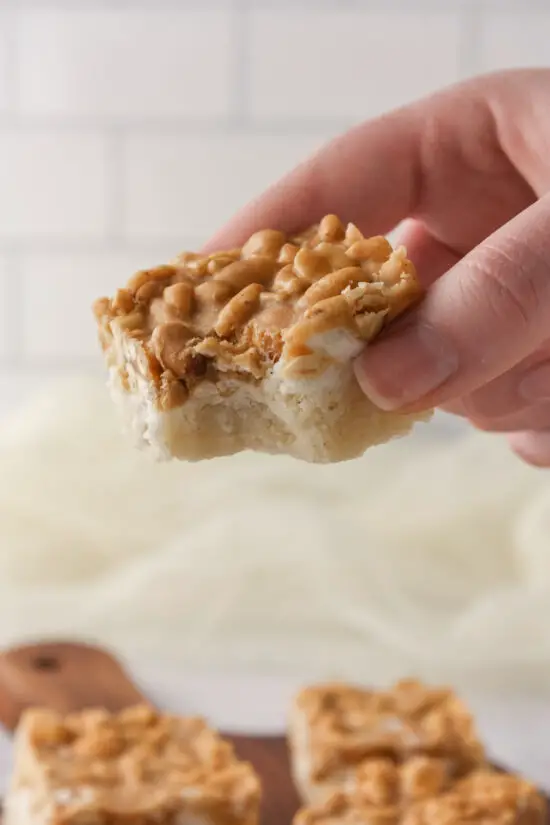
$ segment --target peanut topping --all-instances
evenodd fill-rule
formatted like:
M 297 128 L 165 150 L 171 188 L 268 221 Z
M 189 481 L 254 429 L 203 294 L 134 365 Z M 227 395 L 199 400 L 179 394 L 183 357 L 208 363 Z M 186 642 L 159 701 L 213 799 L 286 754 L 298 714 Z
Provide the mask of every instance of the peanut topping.
M 350 260 L 346 253 L 345 249 L 338 245 L 325 242 L 315 245 L 315 252 L 319 255 L 326 257 L 329 261 L 332 269 L 335 270 L 350 266 Z
M 321 221 L 319 225 L 319 235 L 323 242 L 330 242 L 330 243 L 343 240 L 345 236 L 345 231 L 344 227 L 339 219 L 336 215 L 326 215 Z
M 235 262 L 235 257 L 230 255 L 220 254 L 218 255 L 213 255 L 209 260 L 206 269 L 209 274 L 215 274 L 223 269 L 231 263 Z
M 108 759 L 116 757 L 124 750 L 124 741 L 113 729 L 106 726 L 90 727 L 89 730 L 73 744 L 73 748 L 76 755 L 100 759 Z
M 387 284 L 397 284 L 402 272 L 410 272 L 410 262 L 406 261 L 405 257 L 406 253 L 404 248 L 400 247 L 395 252 L 393 256 L 387 259 L 380 269 L 378 274 L 381 281 Z
M 252 283 L 245 287 L 225 305 L 218 316 L 217 322 L 214 327 L 214 331 L 221 337 L 227 337 L 238 330 L 254 313 L 258 305 L 262 289 L 262 285 L 256 283 Z
M 127 286 L 128 290 L 135 293 L 143 286 L 152 281 L 163 281 L 173 276 L 176 272 L 175 267 L 168 265 L 164 265 L 152 269 L 140 271 L 129 280 Z
M 94 300 L 92 306 L 92 310 L 97 322 L 103 321 L 104 318 L 108 318 L 110 314 L 115 312 L 113 305 L 113 301 L 105 297 Z
M 436 758 L 424 757 L 413 757 L 401 767 L 400 773 L 401 793 L 402 798 L 409 800 L 416 800 L 432 796 L 440 792 L 448 785 L 449 773 L 445 760 Z
M 271 279 L 274 273 L 275 267 L 275 262 L 268 258 L 258 258 L 232 262 L 219 273 L 214 276 L 215 282 L 222 282 L 231 286 L 236 291 L 253 283 L 260 283 L 265 286 Z
M 543 797 L 532 784 L 517 776 L 501 774 L 487 769 L 476 772 L 457 783 L 446 793 L 437 795 L 409 808 L 402 819 L 403 825 L 475 825 L 519 825 L 524 822 L 533 825 L 543 825 L 547 820 L 547 804 Z
M 366 761 L 359 766 L 355 774 L 353 787 L 349 789 L 355 801 L 362 806 L 383 807 L 393 807 L 396 818 L 404 808 L 414 802 L 432 797 L 444 791 L 450 784 L 451 780 L 445 760 L 428 756 L 413 756 L 400 765 L 387 758 L 374 758 Z
M 357 314 L 354 319 L 355 325 L 359 331 L 364 341 L 369 341 L 373 340 L 383 327 L 384 321 L 387 314 L 384 310 L 377 312 L 366 312 L 363 314 Z
M 117 314 L 128 314 L 132 312 L 134 308 L 134 299 L 132 293 L 127 289 L 118 289 L 112 302 L 112 309 Z
M 359 283 L 364 279 L 364 274 L 358 267 L 348 267 L 341 269 L 326 275 L 310 286 L 304 295 L 303 300 L 308 307 L 312 307 L 317 303 L 326 299 L 339 295 L 349 286 L 354 286 Z
M 292 357 L 297 357 L 312 354 L 307 344 L 313 338 L 335 327 L 334 322 L 337 318 L 339 327 L 345 329 L 350 327 L 352 319 L 351 312 L 348 306 L 345 297 L 341 295 L 337 295 L 318 302 L 305 313 L 304 320 L 290 328 L 285 336 L 285 342 Z M 311 360 L 304 362 L 311 366 Z M 293 369 L 292 374 L 296 374 Z
M 326 215 L 321 222 L 297 236 L 288 237 L 278 230 L 264 229 L 253 234 L 241 248 L 204 255 L 184 252 L 171 264 L 137 272 L 112 300 L 104 299 L 94 305 L 102 345 L 109 359 L 114 336 L 127 336 L 143 349 L 139 362 L 144 366 L 146 379 L 153 377 L 159 406 L 164 409 L 177 399 L 183 403 L 202 375 L 214 381 L 220 370 L 259 381 L 280 360 L 284 361 L 284 375 L 315 377 L 334 362 L 318 338 L 334 329 L 345 330 L 349 340 L 345 352 L 353 350 L 352 339 L 366 344 L 392 319 L 404 311 L 422 295 L 412 265 L 401 248 L 393 252 L 385 237 L 365 238 L 353 223 L 344 227 L 336 215 Z M 171 382 L 177 382 L 173 392 L 167 390 Z
M 127 331 L 141 329 L 144 323 L 144 317 L 139 310 L 126 315 L 122 315 L 117 318 L 117 323 L 118 327 Z
M 261 256 L 276 259 L 279 254 L 282 247 L 285 243 L 286 238 L 283 232 L 272 230 L 262 230 L 252 235 L 242 248 L 242 256 L 244 259 L 256 256 Z
M 392 253 L 392 247 L 385 237 L 379 236 L 357 241 L 348 248 L 347 253 L 348 257 L 361 261 L 365 260 L 386 261 Z
M 144 306 L 162 294 L 163 290 L 163 286 L 162 281 L 156 281 L 152 280 L 145 283 L 137 289 L 134 296 L 136 303 Z
M 191 283 L 181 281 L 165 288 L 163 294 L 163 298 L 169 305 L 175 309 L 179 316 L 183 319 L 187 319 L 191 314 L 194 302 L 194 292 Z
M 74 737 L 71 730 L 57 716 L 53 716 L 47 712 L 36 711 L 35 716 L 35 724 L 31 732 L 30 737 L 33 746 L 37 748 L 53 748 L 65 744 L 70 743 Z
M 307 688 L 300 693 L 296 701 L 296 711 L 304 715 L 308 729 L 312 761 L 312 776 L 317 780 L 325 779 L 340 768 L 357 766 L 376 755 L 385 754 L 398 763 L 405 762 L 413 755 L 437 756 L 445 759 L 451 775 L 459 776 L 483 763 L 484 753 L 477 735 L 472 717 L 460 700 L 450 690 L 429 688 L 415 681 L 398 683 L 390 690 L 377 692 L 341 685 L 330 685 Z
M 286 265 L 276 275 L 273 283 L 273 287 L 276 292 L 289 296 L 293 296 L 302 294 L 308 285 L 307 281 L 295 274 L 292 265 Z
M 331 263 L 328 257 L 314 250 L 308 249 L 307 247 L 299 250 L 294 258 L 293 267 L 296 274 L 310 283 L 312 283 L 328 273 L 331 269 Z
M 345 237 L 345 242 L 348 248 L 355 243 L 360 241 L 364 239 L 363 235 L 356 225 L 352 223 L 349 223 L 346 228 Z
M 351 792 L 340 791 L 334 794 L 324 803 L 304 809 L 297 814 L 292 825 L 358 825 L 363 822 L 372 825 L 519 825 L 524 822 L 533 825 L 546 825 L 547 805 L 543 797 L 534 786 L 517 776 L 499 774 L 489 768 L 473 772 L 468 778 L 454 783 L 442 778 L 441 766 L 436 767 L 436 760 L 424 760 L 423 766 L 418 760 L 413 770 L 416 783 L 413 794 L 407 792 L 404 771 L 386 762 L 371 763 L 369 783 L 358 784 Z
M 346 316 L 349 308 L 345 296 L 338 293 L 338 294 L 319 300 L 312 305 L 305 313 L 304 318 L 309 319 L 313 319 L 322 318 L 324 322 L 330 322 L 331 319 L 339 318 L 343 318 L 344 322 L 347 320 Z M 317 333 L 324 331 L 322 327 L 317 329 Z
M 294 244 L 289 243 L 285 243 L 281 249 L 278 258 L 278 262 L 282 264 L 292 264 L 299 249 L 299 247 Z
M 201 283 L 195 287 L 194 293 L 195 297 L 199 303 L 207 305 L 211 303 L 218 306 L 223 305 L 232 295 L 234 291 L 231 284 L 217 280 L 209 280 Z
M 177 322 L 173 322 L 160 325 L 153 330 L 151 341 L 154 353 L 163 367 L 177 375 L 185 365 L 186 353 L 186 345 L 193 336 L 191 331 L 185 324 Z

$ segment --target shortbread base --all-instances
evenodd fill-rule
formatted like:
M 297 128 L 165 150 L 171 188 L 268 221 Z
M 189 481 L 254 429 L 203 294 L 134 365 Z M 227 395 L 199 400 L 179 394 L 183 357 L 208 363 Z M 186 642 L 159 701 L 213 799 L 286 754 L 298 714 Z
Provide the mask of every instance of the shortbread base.
M 159 409 L 154 385 L 139 371 L 137 359 L 124 362 L 125 387 L 121 381 L 119 367 L 112 367 L 110 374 L 111 394 L 122 416 L 123 425 L 137 447 L 148 449 L 158 460 L 178 459 L 192 461 L 230 455 L 247 450 L 273 454 L 286 454 L 310 463 L 331 463 L 349 460 L 362 455 L 368 448 L 409 433 L 416 422 L 429 420 L 430 413 L 415 416 L 385 412 L 375 407 L 360 390 L 351 363 L 330 366 L 320 376 L 287 380 L 282 364 L 277 364 L 259 384 L 236 376 L 220 376 L 216 382 L 202 381 L 182 405 L 165 411 Z
M 45 803 L 41 796 L 26 787 L 8 792 L 3 805 L 2 825 L 60 825 L 64 823 L 72 825 L 124 825 L 128 822 L 144 825 L 212 825 L 212 817 L 208 814 L 202 815 L 195 810 L 171 812 L 164 816 L 158 812 L 148 814 L 137 812 L 129 814 L 122 812 L 118 815 L 113 813 L 83 811 L 64 815 L 62 819 L 52 805 Z M 257 815 L 242 819 L 232 818 L 227 820 L 227 825 L 258 825 Z
M 2 819 L 3 825 L 48 825 L 51 821 L 51 813 L 44 809 L 40 810 L 36 800 L 34 805 L 31 793 L 25 789 L 11 791 L 6 797 L 4 801 Z
M 159 457 L 194 461 L 246 451 L 288 455 L 312 463 L 334 463 L 359 457 L 370 447 L 409 432 L 415 421 L 430 418 L 380 411 L 362 394 L 353 371 L 353 361 L 385 328 L 419 301 L 424 293 L 404 247 L 393 248 L 382 235 L 366 239 L 354 224 L 343 225 L 336 215 L 329 215 L 296 237 L 265 228 L 253 234 L 241 247 L 208 255 L 183 252 L 170 264 L 137 272 L 113 298 L 101 298 L 93 304 L 101 343 L 111 374 L 111 387 L 124 421 L 139 446 L 150 448 Z

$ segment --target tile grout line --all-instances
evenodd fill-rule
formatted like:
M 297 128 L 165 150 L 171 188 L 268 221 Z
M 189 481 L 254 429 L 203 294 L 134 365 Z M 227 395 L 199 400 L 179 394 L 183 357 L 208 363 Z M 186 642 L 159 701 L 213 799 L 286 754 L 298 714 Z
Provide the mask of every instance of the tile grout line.
M 76 14 L 91 12 L 119 11 L 131 13 L 135 11 L 155 12 L 174 11 L 183 10 L 181 11 L 213 10 L 222 9 L 227 7 L 228 0 L 78 0 L 78 7 L 75 9 L 75 0 L 3 0 L 10 7 L 15 7 L 24 11 L 39 12 L 43 11 L 50 12 L 72 12 Z
M 187 118 L 129 118 L 125 120 L 96 116 L 92 117 L 48 116 L 27 115 L 14 117 L 0 114 L 0 130 L 7 132 L 27 132 L 40 131 L 47 132 L 99 134 L 111 131 L 117 131 L 123 135 L 129 133 L 172 135 L 199 136 L 252 135 L 285 136 L 289 134 L 297 136 L 345 124 L 343 118 L 326 117 L 301 119 L 296 117 L 277 118 L 246 122 L 241 119 L 234 120 L 230 116 L 215 120 Z
M 70 11 L 77 13 L 81 11 L 124 11 L 130 13 L 135 10 L 159 12 L 179 10 L 191 11 L 227 8 L 231 0 L 79 0 L 79 9 L 75 9 L 74 0 L 4 0 L 10 7 L 36 11 L 44 10 L 65 12 Z M 314 9 L 332 9 L 336 10 L 361 9 L 368 2 L 368 10 L 410 10 L 410 0 L 253 0 L 257 8 L 275 10 Z M 547 0 L 529 0 L 528 4 L 520 0 L 489 0 L 491 7 L 500 10 L 502 7 L 523 10 L 527 4 L 532 9 L 548 9 Z M 414 11 L 441 10 L 441 0 L 416 0 Z M 455 9 L 467 3 L 476 4 L 476 0 L 455 0 Z

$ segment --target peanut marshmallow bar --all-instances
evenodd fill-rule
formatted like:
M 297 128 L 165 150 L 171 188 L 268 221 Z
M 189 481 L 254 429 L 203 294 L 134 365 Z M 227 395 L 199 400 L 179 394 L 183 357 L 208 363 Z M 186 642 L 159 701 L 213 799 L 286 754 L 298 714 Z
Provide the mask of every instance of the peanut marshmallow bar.
M 542 794 L 530 783 L 518 776 L 501 774 L 488 770 L 473 773 L 458 783 L 448 792 L 409 809 L 403 819 L 403 825 L 494 825 L 546 825 L 548 814 L 547 803 Z
M 297 238 L 270 229 L 257 232 L 240 248 L 208 255 L 182 253 L 171 264 L 136 273 L 112 299 L 102 298 L 94 306 L 101 342 L 109 370 L 111 392 L 137 444 L 151 448 L 157 457 L 193 460 L 231 454 L 247 449 L 271 453 L 285 453 L 312 462 L 331 462 L 357 457 L 369 446 L 408 432 L 419 417 L 385 412 L 374 407 L 359 389 L 351 364 L 356 356 L 388 324 L 421 297 L 421 289 L 404 248 L 393 249 L 384 237 L 365 238 L 353 224 L 344 227 L 336 216 L 330 215 Z
M 404 766 L 406 776 L 420 763 L 408 761 L 419 756 L 435 758 L 441 761 L 431 764 L 430 770 L 443 771 L 442 783 L 461 776 L 484 763 L 484 750 L 478 738 L 471 715 L 461 701 L 448 689 L 430 688 L 416 681 L 410 680 L 400 682 L 387 691 L 373 691 L 342 684 L 330 684 L 307 687 L 296 697 L 291 713 L 289 729 L 289 743 L 294 781 L 304 801 L 310 803 L 326 800 L 336 790 L 353 788 L 361 771 L 369 771 L 368 762 L 385 758 Z
M 295 821 L 296 825 L 313 825 L 317 822 L 328 821 L 350 822 L 363 821 L 377 825 L 393 825 L 397 823 L 406 808 L 421 800 L 428 799 L 440 793 L 449 786 L 450 781 L 445 761 L 432 757 L 414 756 L 400 765 L 387 758 L 376 758 L 366 761 L 357 769 L 354 780 L 348 787 L 335 791 L 321 803 L 304 808 L 297 815 Z
M 295 816 L 293 825 L 547 825 L 547 806 L 543 797 L 532 784 L 516 776 L 499 774 L 488 769 L 477 771 L 465 779 L 457 781 L 446 791 L 438 787 L 439 771 L 429 769 L 429 760 L 424 760 L 424 766 L 417 760 L 417 771 L 405 778 L 404 769 L 377 762 L 376 771 L 370 771 L 365 784 L 358 784 L 353 793 L 337 792 L 319 805 L 303 809 Z
M 63 717 L 51 711 L 31 710 L 24 714 L 16 735 L 14 772 L 4 808 L 4 825 L 154 825 L 258 825 L 260 793 L 259 781 L 250 765 L 237 760 L 230 745 L 222 740 L 200 719 L 159 715 L 146 706 L 136 706 L 113 716 L 101 710 L 91 710 Z

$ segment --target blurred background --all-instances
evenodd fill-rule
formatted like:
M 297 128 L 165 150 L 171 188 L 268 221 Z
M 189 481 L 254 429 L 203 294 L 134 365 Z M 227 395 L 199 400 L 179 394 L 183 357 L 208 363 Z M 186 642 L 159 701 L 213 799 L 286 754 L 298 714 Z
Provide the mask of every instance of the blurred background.
M 96 296 L 113 291 L 135 270 L 201 244 L 237 208 L 330 137 L 354 123 L 467 76 L 500 67 L 550 65 L 550 8 L 546 0 L 142 0 L 1 0 L 0 19 L 0 644 L 49 635 L 75 635 L 111 645 L 134 663 L 155 662 L 166 669 L 220 669 L 278 675 L 337 676 L 380 682 L 411 673 L 490 691 L 550 691 L 550 486 L 547 475 L 520 465 L 497 438 L 471 434 L 443 418 L 406 440 L 370 452 L 359 462 L 319 470 L 282 459 L 248 456 L 191 466 L 154 466 L 122 440 L 106 393 L 89 305 Z

